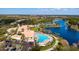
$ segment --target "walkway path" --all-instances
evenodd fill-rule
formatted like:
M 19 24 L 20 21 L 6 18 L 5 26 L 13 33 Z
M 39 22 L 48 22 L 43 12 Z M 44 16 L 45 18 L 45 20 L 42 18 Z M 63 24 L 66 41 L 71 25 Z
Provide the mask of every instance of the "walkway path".
M 50 48 L 46 50 L 43 51 L 49 51 L 54 50 L 54 47 L 55 49 L 58 44 L 58 42 L 59 42 L 57 37 L 53 36 L 54 37 L 56 41 L 54 45 Z

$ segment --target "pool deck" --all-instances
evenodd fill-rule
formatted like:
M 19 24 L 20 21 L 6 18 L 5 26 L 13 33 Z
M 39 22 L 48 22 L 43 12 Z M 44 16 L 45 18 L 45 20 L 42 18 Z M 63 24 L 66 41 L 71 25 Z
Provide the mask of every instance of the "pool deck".
M 47 46 L 45 45 L 49 42 L 52 42 L 53 40 L 53 38 L 47 34 L 42 33 L 40 33 L 45 35 L 48 36 L 49 39 L 44 41 L 45 42 L 40 42 L 38 43 L 40 47 L 41 46 Z
M 56 41 L 54 45 L 55 46 L 53 46 L 50 48 L 46 50 L 43 51 L 50 51 L 55 49 L 59 42 L 57 37 L 56 36 L 52 36 L 54 37 Z

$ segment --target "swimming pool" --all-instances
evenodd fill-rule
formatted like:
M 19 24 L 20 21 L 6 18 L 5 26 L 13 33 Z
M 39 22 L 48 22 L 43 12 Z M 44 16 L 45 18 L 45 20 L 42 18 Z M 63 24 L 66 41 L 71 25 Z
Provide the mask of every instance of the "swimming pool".
M 41 43 L 49 39 L 47 35 L 40 33 L 36 33 L 37 38 L 38 38 L 37 42 Z

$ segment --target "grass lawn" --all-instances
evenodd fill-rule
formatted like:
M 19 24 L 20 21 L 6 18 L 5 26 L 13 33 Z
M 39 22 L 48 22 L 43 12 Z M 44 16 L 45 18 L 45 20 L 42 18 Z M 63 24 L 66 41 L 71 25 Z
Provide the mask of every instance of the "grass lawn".
M 40 31 L 40 28 L 38 28 L 35 27 L 31 29 L 35 31 L 35 32 Z

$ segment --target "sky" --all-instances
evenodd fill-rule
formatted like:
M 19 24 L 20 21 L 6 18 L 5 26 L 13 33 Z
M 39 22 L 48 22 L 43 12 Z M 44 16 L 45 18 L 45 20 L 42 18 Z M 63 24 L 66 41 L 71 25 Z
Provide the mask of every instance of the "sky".
M 8 14 L 16 14 L 29 15 L 79 15 L 79 8 L 0 8 L 0 14 L 5 14 L 3 15 Z

